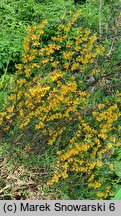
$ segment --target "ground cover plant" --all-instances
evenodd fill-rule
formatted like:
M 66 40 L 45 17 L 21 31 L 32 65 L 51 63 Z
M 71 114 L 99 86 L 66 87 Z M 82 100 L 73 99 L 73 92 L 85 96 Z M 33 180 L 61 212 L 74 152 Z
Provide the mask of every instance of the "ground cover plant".
M 8 66 L 4 68 L 5 72 L 1 79 L 1 103 L 0 124 L 1 130 L 0 134 L 1 140 L 0 152 L 1 162 L 1 184 L 0 195 L 1 199 L 109 199 L 120 199 L 121 177 L 120 171 L 121 157 L 121 142 L 120 138 L 121 128 L 120 124 L 121 120 L 120 103 L 121 99 L 120 84 L 116 85 L 120 78 L 120 50 L 116 49 L 120 43 L 119 35 L 120 21 L 120 14 L 117 14 L 116 25 L 113 29 L 115 33 L 114 39 L 109 31 L 105 32 L 99 15 L 99 23 L 88 23 L 85 15 L 90 6 L 90 0 L 88 2 L 80 6 L 80 10 L 70 4 L 71 10 L 65 6 L 62 15 L 54 24 L 53 14 L 52 12 L 50 20 L 44 19 L 37 21 L 32 18 L 32 21 L 28 26 L 24 23 L 26 27 L 23 37 L 23 45 L 20 46 L 21 54 L 17 61 L 15 58 L 14 72 L 7 74 Z M 27 9 L 35 1 L 27 1 Z M 99 26 L 98 32 L 95 25 Z M 6 183 L 5 177 L 10 182 Z M 96 6 L 97 1 L 93 1 Z M 104 7 L 107 7 L 103 1 Z M 96 7 L 96 13 L 98 8 L 100 7 Z

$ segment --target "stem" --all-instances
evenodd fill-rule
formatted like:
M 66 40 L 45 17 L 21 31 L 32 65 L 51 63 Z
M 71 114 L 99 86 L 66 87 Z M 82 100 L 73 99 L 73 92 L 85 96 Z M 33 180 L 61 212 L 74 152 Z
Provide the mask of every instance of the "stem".
M 2 76 L 2 81 L 1 82 L 3 83 L 6 75 L 7 73 L 9 63 L 9 59 L 6 64 L 6 69 L 5 67 L 3 78 Z
M 100 39 L 102 35 L 102 0 L 99 0 L 99 29 Z

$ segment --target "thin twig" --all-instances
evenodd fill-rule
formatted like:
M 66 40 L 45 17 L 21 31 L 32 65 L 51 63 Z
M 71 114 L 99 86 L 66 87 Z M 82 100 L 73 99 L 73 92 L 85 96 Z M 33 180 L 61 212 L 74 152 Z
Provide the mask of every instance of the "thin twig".
M 99 29 L 100 39 L 102 35 L 102 0 L 99 0 Z

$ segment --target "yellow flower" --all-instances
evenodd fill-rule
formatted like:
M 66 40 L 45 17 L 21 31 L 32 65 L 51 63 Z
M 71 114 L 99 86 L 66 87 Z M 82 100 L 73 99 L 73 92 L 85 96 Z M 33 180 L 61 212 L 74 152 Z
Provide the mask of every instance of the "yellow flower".
M 98 134 L 98 138 L 99 137 L 105 140 L 107 138 L 107 134 Z
M 14 108 L 14 106 L 10 106 L 12 107 L 7 108 L 7 111 L 10 113 L 12 113 Z
M 96 164 L 99 168 L 100 167 L 103 165 L 101 161 L 97 161 Z
M 44 59 L 40 62 L 43 64 L 49 63 L 48 62 L 49 60 L 48 59 Z
M 94 178 L 95 177 L 93 173 L 88 180 L 90 183 Z
M 100 103 L 99 105 L 98 103 L 98 109 L 100 110 L 104 108 L 105 106 L 105 105 Z
M 6 119 L 10 119 L 12 116 L 11 115 L 7 115 L 6 118 Z
M 33 46 L 39 46 L 40 44 L 40 43 L 36 41 L 36 42 L 33 43 Z
M 107 145 L 108 149 L 111 149 L 112 148 L 112 144 L 110 143 Z
M 53 82 L 57 80 L 58 78 L 62 78 L 63 76 L 64 75 L 60 72 L 57 71 L 51 75 L 53 76 L 51 77 Z M 56 63 L 55 64 L 56 66 Z
M 39 33 L 41 34 L 39 35 L 41 35 L 45 34 L 44 33 L 43 29 L 42 31 L 41 29 Z
M 44 24 L 43 23 L 39 25 L 39 28 L 42 30 L 44 28 Z
M 64 66 L 65 69 L 68 69 L 70 64 L 69 63 L 65 63 Z
M 59 61 L 56 61 L 50 64 L 54 67 L 58 67 L 57 66 L 59 63 Z
M 55 50 L 59 50 L 61 47 L 62 46 L 56 45 L 55 46 Z
M 70 31 L 70 27 L 65 27 L 64 30 L 65 32 L 69 32 Z
M 34 35 L 34 33 L 31 37 L 32 40 L 36 40 L 37 39 L 37 35 Z
M 74 50 L 79 51 L 80 50 L 80 46 L 76 45 L 74 48 Z
M 44 19 L 42 23 L 45 24 L 43 25 L 48 24 L 48 22 L 46 18 L 45 21 Z
M 79 92 L 79 94 L 82 98 L 83 97 L 87 96 L 87 92 L 86 91 L 83 91 Z
M 53 140 L 49 140 L 48 143 L 50 145 L 54 144 L 53 143 Z
M 33 61 L 35 58 L 35 56 L 29 56 L 28 59 L 29 62 Z
M 73 71 L 78 68 L 78 63 L 74 63 L 71 68 L 71 71 Z
M 94 182 L 93 185 L 94 188 L 96 189 L 100 187 L 101 185 L 102 184 L 98 182 Z
M 101 198 L 105 196 L 105 193 L 103 192 L 98 192 L 96 195 Z
M 92 36 L 89 38 L 91 41 L 92 42 L 96 41 L 97 39 L 98 38 L 94 35 L 95 36 Z
M 61 151 L 57 151 L 56 154 L 59 155 L 61 154 Z
M 15 100 L 16 96 L 15 94 L 11 94 L 9 97 L 9 100 Z
M 64 59 L 68 59 L 69 60 L 74 54 L 74 52 L 64 52 L 62 58 Z

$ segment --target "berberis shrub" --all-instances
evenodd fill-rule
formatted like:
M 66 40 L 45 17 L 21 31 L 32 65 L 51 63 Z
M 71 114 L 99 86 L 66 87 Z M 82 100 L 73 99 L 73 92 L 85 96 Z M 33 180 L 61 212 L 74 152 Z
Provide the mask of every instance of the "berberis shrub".
M 115 147 L 118 143 L 118 135 L 120 128 L 118 122 L 121 115 L 119 111 L 119 101 L 120 93 L 114 91 L 112 95 L 103 97 L 98 94 L 102 79 L 105 77 L 105 72 L 98 63 L 105 54 L 105 50 L 103 46 L 98 44 L 96 36 L 91 34 L 90 30 L 77 25 L 80 10 L 75 13 L 70 12 L 62 23 L 58 25 L 55 33 L 45 46 L 44 39 L 44 29 L 47 24 L 47 20 L 44 20 L 39 26 L 28 26 L 28 36 L 24 39 L 23 50 L 23 63 L 16 66 L 17 71 L 14 77 L 10 78 L 10 87 L 9 94 L 4 103 L 0 121 L 2 130 L 6 135 L 10 136 L 14 135 L 14 140 L 19 136 L 24 136 L 24 151 L 29 148 L 36 152 L 36 148 L 40 155 L 43 148 L 52 153 L 55 161 L 53 169 L 47 180 L 47 185 L 52 188 L 54 184 L 66 185 L 70 194 L 71 199 L 77 198 L 88 199 L 93 197 L 95 199 L 107 199 L 111 196 L 112 188 L 111 176 L 113 175 L 113 166 L 111 160 Z M 77 196 L 74 192 L 76 188 Z M 72 191 L 74 197 L 71 196 Z

